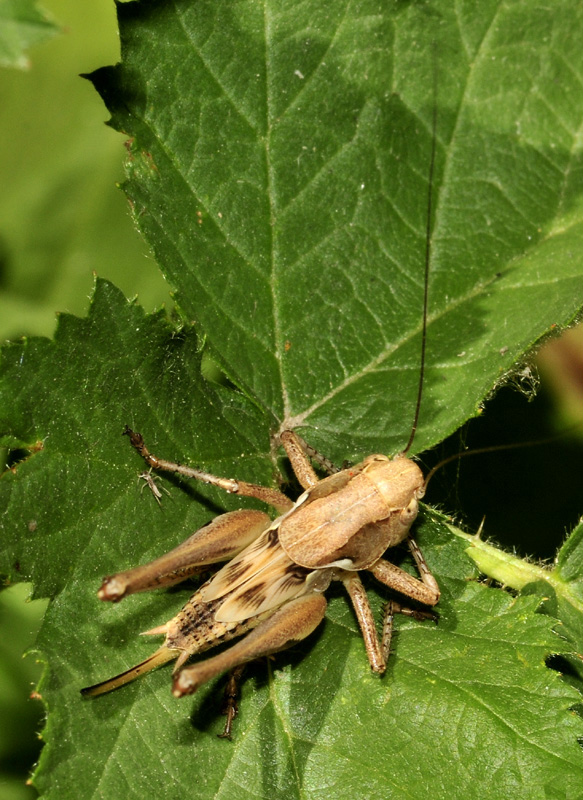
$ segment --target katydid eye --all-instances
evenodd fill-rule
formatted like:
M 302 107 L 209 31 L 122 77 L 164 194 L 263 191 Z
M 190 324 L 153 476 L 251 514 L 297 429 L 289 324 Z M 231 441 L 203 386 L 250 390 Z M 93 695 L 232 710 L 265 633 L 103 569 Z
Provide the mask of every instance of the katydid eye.
M 410 520 L 416 516 L 418 512 L 418 504 L 416 500 L 412 500 L 408 505 L 408 506 L 401 511 L 401 519 L 404 521 Z

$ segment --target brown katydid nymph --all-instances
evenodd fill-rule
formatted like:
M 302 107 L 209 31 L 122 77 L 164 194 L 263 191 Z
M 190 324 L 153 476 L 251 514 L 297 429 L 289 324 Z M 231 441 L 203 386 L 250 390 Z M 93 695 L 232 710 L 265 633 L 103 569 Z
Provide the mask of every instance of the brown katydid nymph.
M 284 431 L 279 437 L 304 492 L 295 503 L 277 490 L 217 476 L 158 458 L 149 452 L 140 434 L 125 428 L 131 442 L 152 469 L 170 471 L 211 484 L 241 496 L 254 497 L 272 505 L 280 514 L 273 522 L 264 511 L 242 510 L 220 515 L 173 550 L 150 563 L 106 578 L 98 594 L 101 600 L 118 601 L 132 593 L 172 585 L 216 563 L 228 562 L 195 592 L 176 617 L 147 634 L 165 634 L 164 644 L 148 659 L 120 675 L 83 690 L 84 695 L 99 695 L 123 685 L 147 671 L 175 659 L 173 693 L 177 696 L 189 694 L 214 677 L 254 659 L 275 653 L 307 637 L 322 621 L 327 605 L 323 594 L 333 579 L 342 581 L 352 601 L 373 672 L 384 673 L 390 646 L 393 613 L 400 612 L 422 619 L 432 615 L 389 602 L 386 608 L 382 639 L 378 637 L 371 609 L 358 570 L 368 570 L 383 584 L 431 607 L 439 601 L 439 587 L 409 533 L 425 488 L 424 476 L 417 464 L 402 453 L 392 460 L 384 455 L 371 455 L 356 465 L 318 480 L 308 455 L 330 470 L 331 465 L 292 431 Z M 382 557 L 385 551 L 407 539 L 419 571 L 420 580 Z M 243 634 L 245 638 L 219 654 L 190 666 L 183 666 L 190 657 Z M 230 704 L 225 732 L 228 736 L 236 707 Z

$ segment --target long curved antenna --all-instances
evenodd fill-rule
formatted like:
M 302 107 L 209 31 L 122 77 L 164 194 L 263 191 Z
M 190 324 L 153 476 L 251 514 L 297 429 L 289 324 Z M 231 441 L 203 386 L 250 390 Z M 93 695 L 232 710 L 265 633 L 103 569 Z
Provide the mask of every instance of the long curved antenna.
M 429 272 L 431 252 L 431 222 L 433 203 L 433 179 L 435 167 L 436 153 L 437 105 L 437 71 L 434 63 L 434 76 L 432 126 L 432 143 L 428 180 L 426 228 L 423 316 L 420 365 L 419 382 L 413 423 L 408 441 L 402 453 L 407 453 L 411 447 L 417 430 L 420 412 L 425 370 L 427 332 L 428 300 Z
M 563 438 L 576 430 L 582 428 L 583 422 L 579 422 L 574 425 L 554 435 L 540 439 L 523 442 L 517 442 L 483 447 L 456 453 L 447 457 L 441 461 L 430 470 L 425 479 L 424 484 L 425 490 L 435 473 L 448 464 L 465 457 L 481 454 L 504 451 L 521 449 L 553 443 Z

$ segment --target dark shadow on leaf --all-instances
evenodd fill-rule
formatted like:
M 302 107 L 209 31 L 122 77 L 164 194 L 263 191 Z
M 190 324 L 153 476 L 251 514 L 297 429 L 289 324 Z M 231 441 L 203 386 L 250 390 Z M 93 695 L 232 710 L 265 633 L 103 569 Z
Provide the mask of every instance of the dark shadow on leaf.
M 221 506 L 211 499 L 203 495 L 197 488 L 197 484 L 186 480 L 177 475 L 165 473 L 163 479 L 177 488 L 195 502 L 213 514 L 217 515 L 225 513 L 225 508 Z

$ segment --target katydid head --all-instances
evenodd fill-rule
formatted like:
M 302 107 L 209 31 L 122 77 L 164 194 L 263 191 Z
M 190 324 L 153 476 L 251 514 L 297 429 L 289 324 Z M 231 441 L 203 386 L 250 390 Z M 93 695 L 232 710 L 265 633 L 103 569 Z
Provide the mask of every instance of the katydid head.
M 425 491 L 425 482 L 423 474 L 419 466 L 415 462 L 403 455 L 399 455 L 392 459 L 381 455 L 373 455 L 366 458 L 363 462 L 363 473 L 367 475 L 389 508 L 405 508 L 412 498 L 416 500 L 421 498 Z

